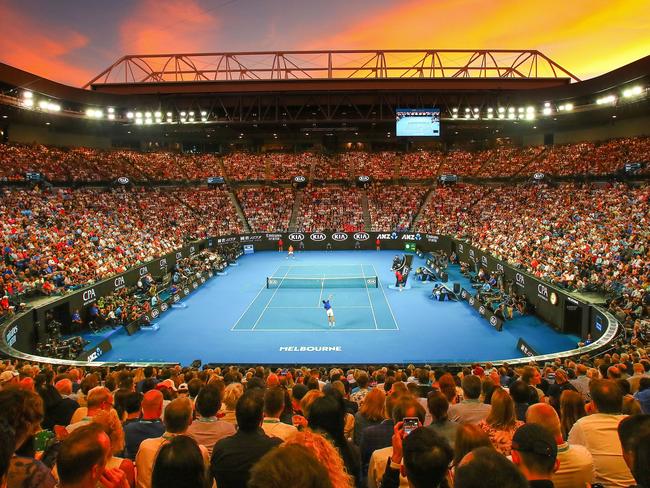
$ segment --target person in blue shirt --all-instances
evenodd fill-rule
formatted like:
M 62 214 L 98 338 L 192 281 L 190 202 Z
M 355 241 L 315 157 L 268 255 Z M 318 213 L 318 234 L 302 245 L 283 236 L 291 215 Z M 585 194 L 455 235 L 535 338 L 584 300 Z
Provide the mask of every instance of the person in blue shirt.
M 327 299 L 329 300 L 324 300 L 322 301 L 324 306 L 328 320 L 328 326 L 331 327 L 335 327 L 335 319 L 333 310 L 331 304 L 330 305 L 331 296 Z

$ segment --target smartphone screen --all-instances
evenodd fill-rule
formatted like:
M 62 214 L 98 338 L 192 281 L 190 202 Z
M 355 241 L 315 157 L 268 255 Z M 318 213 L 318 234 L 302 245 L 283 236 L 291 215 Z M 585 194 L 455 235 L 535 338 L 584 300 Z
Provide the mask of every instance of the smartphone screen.
M 419 419 L 416 417 L 406 417 L 403 421 L 403 428 L 405 435 L 409 435 L 411 432 L 419 427 Z

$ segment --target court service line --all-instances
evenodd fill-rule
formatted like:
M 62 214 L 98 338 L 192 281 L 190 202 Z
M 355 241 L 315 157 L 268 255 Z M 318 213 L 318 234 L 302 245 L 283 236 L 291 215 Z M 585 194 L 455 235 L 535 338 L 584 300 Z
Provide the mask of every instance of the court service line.
M 331 333 L 348 332 L 394 332 L 399 329 L 377 329 L 373 328 L 361 329 L 342 329 L 339 328 L 335 329 L 254 329 L 237 329 L 233 332 L 298 332 L 333 332 Z
M 319 306 L 269 306 L 268 309 L 320 309 L 323 307 Z M 337 306 L 337 309 L 345 309 L 366 308 L 371 308 L 370 305 L 361 305 L 359 306 Z
M 318 304 L 318 308 L 320 308 L 320 304 L 322 303 L 322 298 L 324 283 L 324 273 L 321 273 L 321 283 L 319 300 L 317 306 Z
M 233 331 L 243 317 L 248 311 L 252 305 L 257 299 L 264 289 L 266 289 L 266 286 L 262 286 L 262 287 L 254 298 L 249 304 L 234 325 L 232 326 L 230 330 Z M 272 276 L 276 273 L 281 266 L 278 266 L 271 275 Z
M 376 331 L 378 327 L 375 313 L 371 297 L 369 292 L 368 285 L 366 278 L 365 271 L 363 268 L 363 265 L 361 265 L 361 270 L 363 277 L 364 281 L 364 285 L 366 289 L 369 302 Z
M 395 330 L 400 330 L 396 319 L 389 301 L 386 295 L 385 291 L 378 274 L 374 264 L 371 264 L 379 282 L 379 286 L 381 289 L 388 307 L 397 329 Z
M 278 286 L 274 291 L 266 305 L 260 314 L 258 318 L 254 324 L 251 330 L 254 330 L 257 325 L 263 316 L 276 294 L 279 288 L 280 289 L 282 285 L 282 284 L 290 271 L 291 271 L 292 267 L 291 265 L 290 265 L 282 279 L 278 285 Z

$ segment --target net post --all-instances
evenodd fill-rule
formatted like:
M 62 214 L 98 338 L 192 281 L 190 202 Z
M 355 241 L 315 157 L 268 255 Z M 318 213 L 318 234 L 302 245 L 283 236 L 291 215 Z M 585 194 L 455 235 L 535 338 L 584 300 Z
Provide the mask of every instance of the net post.
M 378 276 L 375 275 L 375 288 L 378 288 L 379 286 L 379 281 Z
M 266 277 L 266 288 L 269 289 L 269 277 Z

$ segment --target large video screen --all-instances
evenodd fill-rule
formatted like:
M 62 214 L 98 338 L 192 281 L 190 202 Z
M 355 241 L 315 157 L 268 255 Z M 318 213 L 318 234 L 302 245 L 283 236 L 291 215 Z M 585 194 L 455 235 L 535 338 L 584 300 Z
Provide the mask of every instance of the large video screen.
M 440 108 L 412 109 L 398 109 L 396 111 L 396 136 L 436 137 L 440 135 Z

